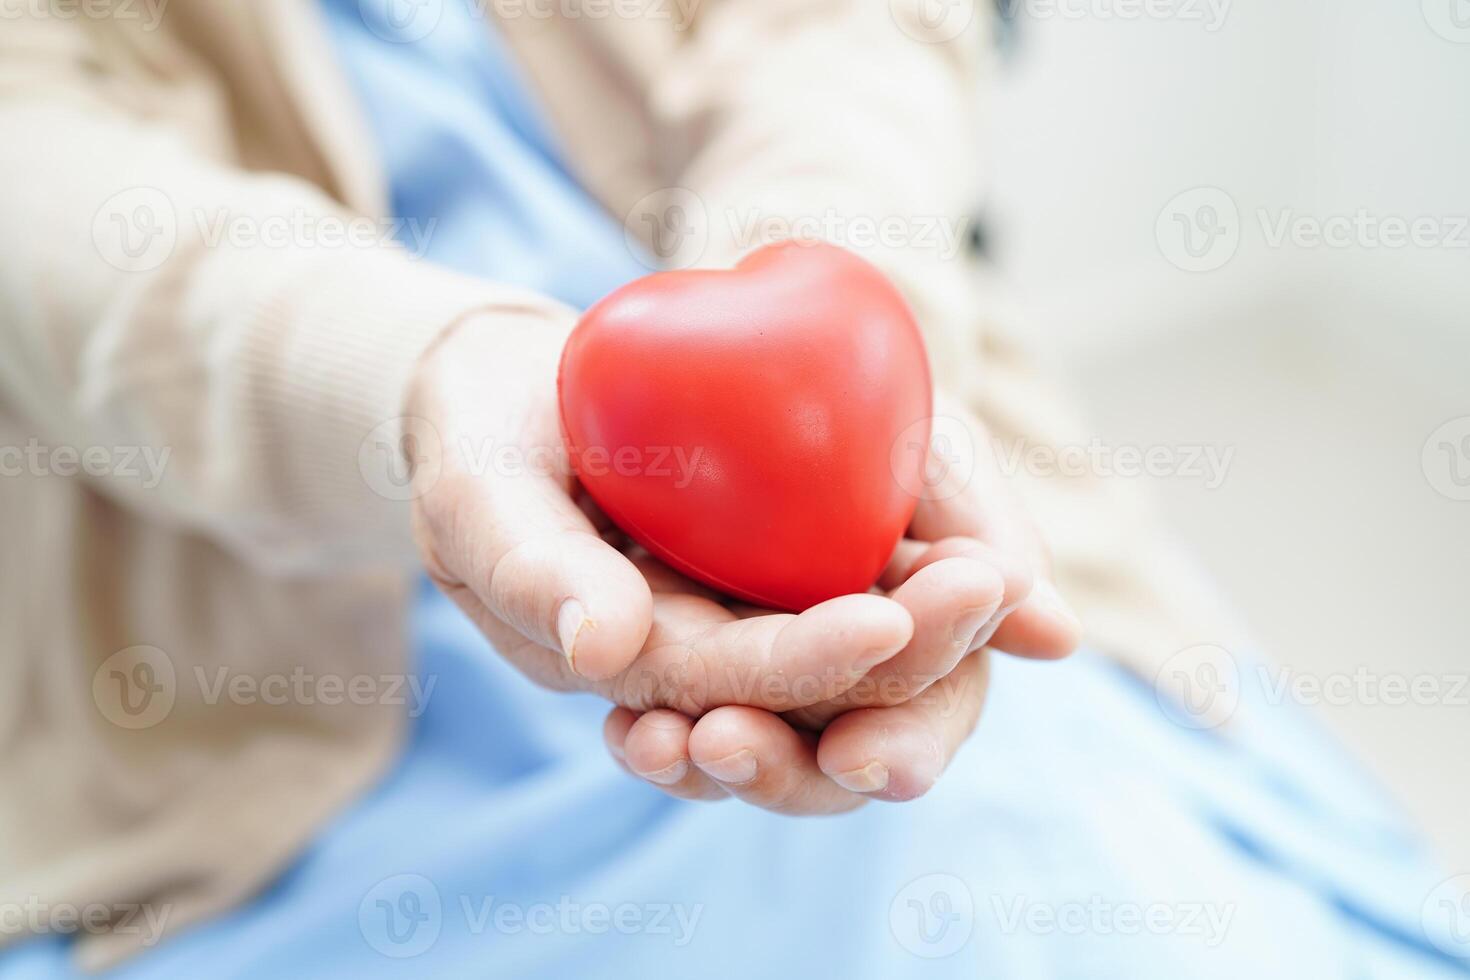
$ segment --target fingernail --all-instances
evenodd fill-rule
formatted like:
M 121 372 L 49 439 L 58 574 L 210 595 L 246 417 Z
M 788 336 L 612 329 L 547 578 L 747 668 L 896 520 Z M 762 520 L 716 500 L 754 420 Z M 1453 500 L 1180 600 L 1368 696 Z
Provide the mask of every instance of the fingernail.
M 993 607 L 983 607 L 964 611 L 955 621 L 952 630 L 952 639 L 956 642 L 968 643 L 988 620 L 994 611 Z
M 1039 579 L 1033 591 L 1032 596 L 1044 609 L 1068 621 L 1079 630 L 1081 629 L 1080 621 L 1076 614 L 1050 581 L 1046 579 Z
M 680 760 L 674 764 L 656 771 L 638 774 L 643 778 L 660 785 L 672 785 L 678 783 L 688 774 L 688 761 Z
M 853 792 L 864 793 L 880 791 L 888 785 L 889 772 L 886 766 L 878 762 L 874 761 L 861 768 L 834 774 L 830 777 L 839 785 Z
M 558 638 L 565 656 L 575 672 L 575 650 L 576 642 L 587 622 L 584 610 L 579 601 L 574 598 L 569 598 L 563 601 L 558 611 L 557 622 Z
M 719 782 L 734 785 L 748 783 L 755 779 L 757 771 L 757 763 L 753 752 L 747 749 L 743 749 L 726 757 L 706 763 L 698 763 L 700 769 Z
M 853 661 L 853 670 L 860 673 L 866 672 L 895 656 L 901 648 L 885 647 L 868 652 Z

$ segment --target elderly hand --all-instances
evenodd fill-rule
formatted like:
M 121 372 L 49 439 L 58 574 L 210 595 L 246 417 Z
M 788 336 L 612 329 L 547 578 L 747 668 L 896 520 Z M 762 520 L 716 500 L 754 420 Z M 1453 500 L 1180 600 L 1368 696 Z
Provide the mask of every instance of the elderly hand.
M 791 814 L 833 813 L 854 808 L 869 799 L 908 800 L 928 791 L 978 720 L 988 681 L 988 647 L 1042 660 L 1065 656 L 1078 644 L 1081 627 L 1045 577 L 1047 564 L 1038 538 L 1003 482 L 981 424 L 957 405 L 941 403 L 941 411 L 970 434 L 949 447 L 956 457 L 938 462 L 940 477 L 924 494 L 907 537 L 899 546 L 878 587 L 910 613 L 916 627 L 902 651 L 878 665 L 861 681 L 831 699 L 781 715 L 749 706 L 721 706 L 698 717 L 670 710 L 636 711 L 618 707 L 607 718 L 604 738 L 624 768 L 685 799 L 716 799 L 731 795 L 764 808 Z
M 672 707 L 690 718 L 729 704 L 776 712 L 802 709 L 842 695 L 877 665 L 907 647 L 916 628 L 909 610 L 895 599 L 869 594 L 841 596 L 797 615 L 734 613 L 707 591 L 686 583 L 646 556 L 624 554 L 605 539 L 618 537 L 590 503 L 574 498 L 576 484 L 561 457 L 555 389 L 558 356 L 571 323 L 555 326 L 538 319 L 515 325 L 501 319 L 465 322 L 424 355 L 406 400 L 406 412 L 420 431 L 413 516 L 416 541 L 429 574 L 508 660 L 535 681 L 555 689 L 594 691 L 639 711 Z

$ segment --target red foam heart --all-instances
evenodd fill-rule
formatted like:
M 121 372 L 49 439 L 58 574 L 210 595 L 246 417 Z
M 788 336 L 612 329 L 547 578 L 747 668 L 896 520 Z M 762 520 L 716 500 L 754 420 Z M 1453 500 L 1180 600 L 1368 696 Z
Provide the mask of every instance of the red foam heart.
M 865 591 L 874 583 L 912 517 L 924 458 L 933 399 L 922 338 L 901 295 L 874 267 L 845 250 L 829 245 L 785 243 L 759 249 L 728 271 L 693 270 L 653 274 L 616 290 L 585 313 L 567 343 L 558 373 L 559 402 L 568 451 L 582 484 L 609 517 L 645 548 L 681 572 L 730 595 L 771 608 L 798 610 L 839 595 Z

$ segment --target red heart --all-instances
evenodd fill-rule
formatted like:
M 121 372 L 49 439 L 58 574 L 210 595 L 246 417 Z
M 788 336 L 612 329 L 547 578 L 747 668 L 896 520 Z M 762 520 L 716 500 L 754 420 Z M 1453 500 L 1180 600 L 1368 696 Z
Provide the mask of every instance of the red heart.
M 562 354 L 558 384 L 566 445 L 583 486 L 609 517 L 645 548 L 681 572 L 730 595 L 771 608 L 798 610 L 839 595 L 865 591 L 875 582 L 912 517 L 924 459 L 932 401 L 930 378 L 921 336 L 901 295 L 872 265 L 831 245 L 784 243 L 754 251 L 729 271 L 690 270 L 655 274 L 630 283 L 601 300 L 581 318 Z

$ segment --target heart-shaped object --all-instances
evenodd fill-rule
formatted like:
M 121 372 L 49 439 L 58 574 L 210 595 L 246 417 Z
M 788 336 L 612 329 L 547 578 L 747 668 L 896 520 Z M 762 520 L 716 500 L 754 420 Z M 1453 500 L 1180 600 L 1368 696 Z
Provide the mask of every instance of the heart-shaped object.
M 569 338 L 559 367 L 559 400 L 567 449 L 583 486 L 604 512 L 636 541 L 677 570 L 727 594 L 770 608 L 798 610 L 839 595 L 866 591 L 874 583 L 913 516 L 929 437 L 932 391 L 922 337 L 902 296 L 875 267 L 837 246 L 789 242 L 757 249 L 731 269 L 655 273 L 618 289 L 587 311 Z

